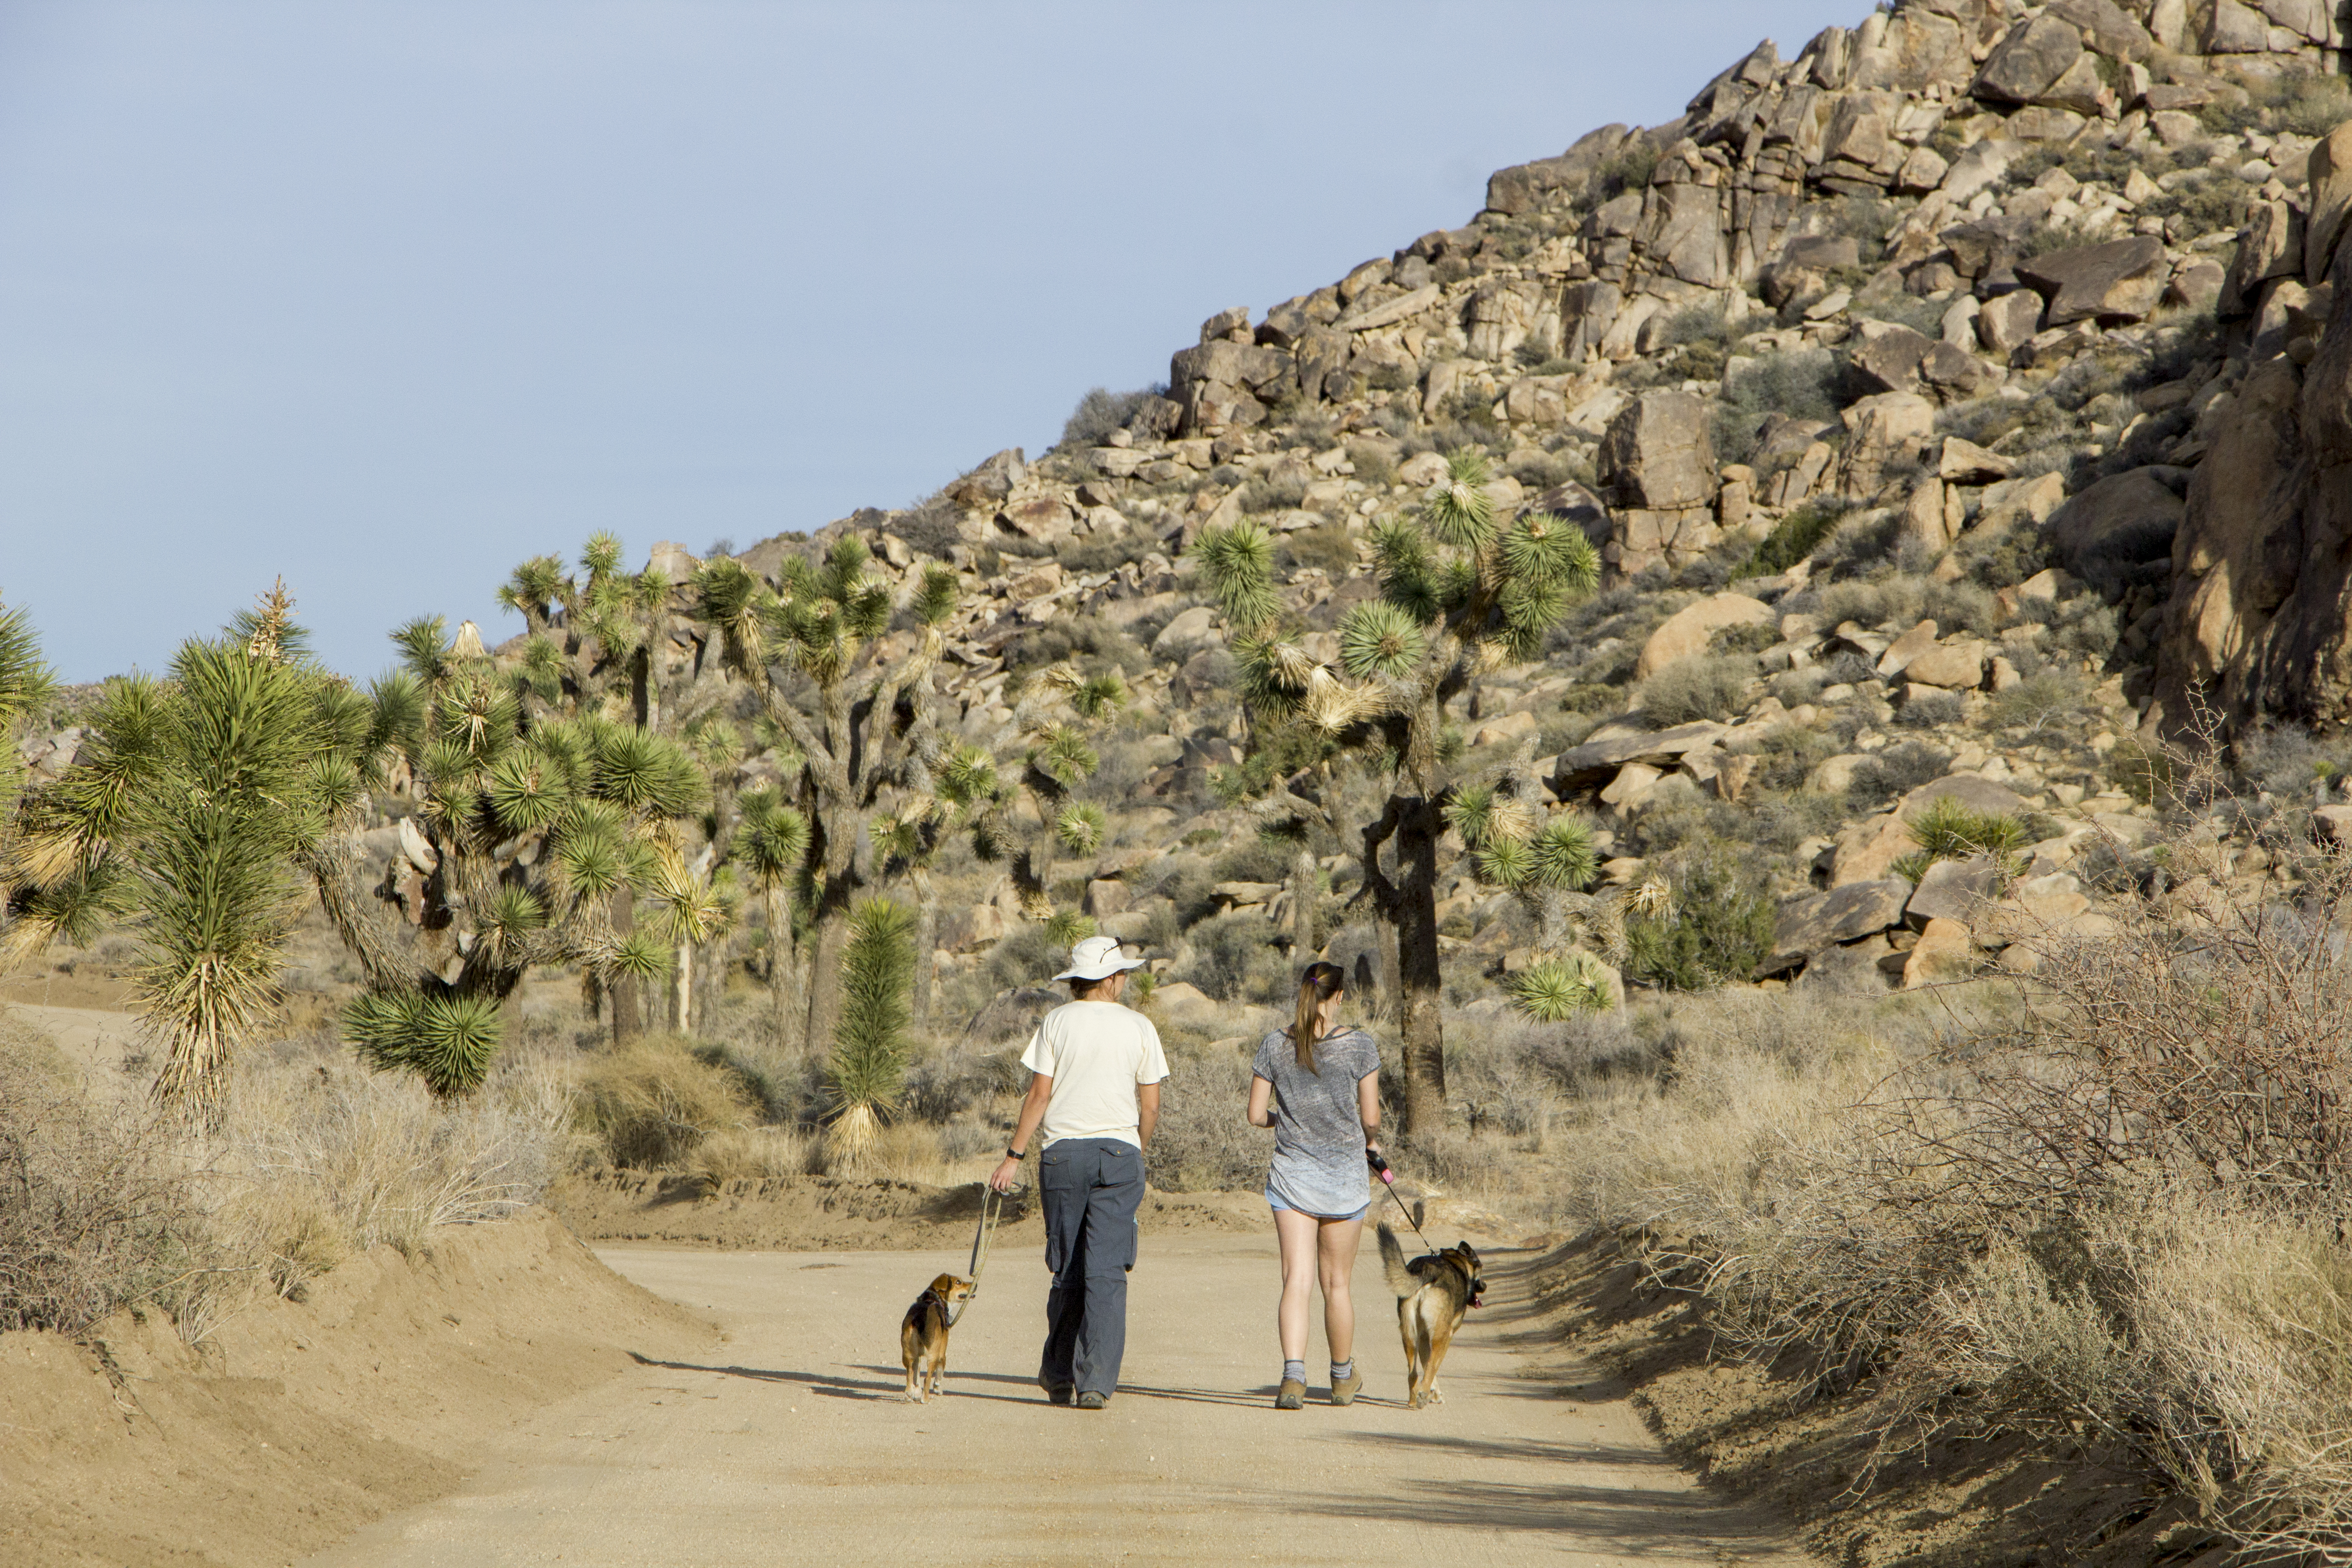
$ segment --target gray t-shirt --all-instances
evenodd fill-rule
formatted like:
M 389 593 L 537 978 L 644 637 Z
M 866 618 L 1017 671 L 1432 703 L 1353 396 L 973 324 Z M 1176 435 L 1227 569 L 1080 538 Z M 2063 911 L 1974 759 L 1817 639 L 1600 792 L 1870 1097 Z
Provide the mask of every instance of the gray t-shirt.
M 1359 1099 L 1359 1083 L 1380 1070 L 1377 1047 L 1370 1035 L 1345 1026 L 1315 1044 L 1313 1072 L 1299 1067 L 1288 1032 L 1278 1029 L 1265 1036 L 1253 1064 L 1253 1073 L 1274 1085 L 1276 1148 L 1268 1181 L 1269 1193 L 1297 1212 L 1328 1217 L 1352 1215 L 1368 1204 L 1370 1177 Z

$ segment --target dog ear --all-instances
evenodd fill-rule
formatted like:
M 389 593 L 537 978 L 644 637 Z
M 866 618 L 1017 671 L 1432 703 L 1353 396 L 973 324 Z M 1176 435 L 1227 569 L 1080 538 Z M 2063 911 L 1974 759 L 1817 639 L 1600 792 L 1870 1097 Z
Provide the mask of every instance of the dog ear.
M 957 1277 L 944 1272 L 932 1281 L 930 1287 L 931 1290 L 944 1296 L 953 1289 L 959 1282 Z

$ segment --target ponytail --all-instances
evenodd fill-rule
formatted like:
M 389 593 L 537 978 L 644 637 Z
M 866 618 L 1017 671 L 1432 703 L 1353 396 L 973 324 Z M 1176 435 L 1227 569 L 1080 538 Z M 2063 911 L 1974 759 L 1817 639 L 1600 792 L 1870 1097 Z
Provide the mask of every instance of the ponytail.
M 1320 1005 L 1344 993 L 1344 972 L 1337 965 L 1324 961 L 1308 965 L 1302 974 L 1298 985 L 1295 1022 L 1290 1031 L 1298 1067 L 1311 1072 L 1316 1070 L 1312 1049 L 1318 1038 L 1317 1022 Z

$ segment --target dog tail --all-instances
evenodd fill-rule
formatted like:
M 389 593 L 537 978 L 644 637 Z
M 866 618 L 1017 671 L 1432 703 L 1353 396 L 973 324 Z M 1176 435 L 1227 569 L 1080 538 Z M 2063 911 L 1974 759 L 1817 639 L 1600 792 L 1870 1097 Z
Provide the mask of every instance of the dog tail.
M 1376 1224 L 1376 1233 L 1385 1276 L 1391 1290 L 1401 1300 L 1412 1295 L 1421 1286 L 1410 1272 L 1402 1248 L 1390 1226 L 1383 1222 Z

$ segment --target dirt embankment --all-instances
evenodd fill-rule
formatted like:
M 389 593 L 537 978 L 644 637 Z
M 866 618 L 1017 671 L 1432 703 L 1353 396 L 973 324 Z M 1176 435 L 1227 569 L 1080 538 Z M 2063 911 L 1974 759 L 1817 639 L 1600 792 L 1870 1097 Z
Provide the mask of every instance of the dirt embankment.
M 711 1327 L 609 1272 L 552 1215 L 536 1210 L 510 1222 L 436 1231 L 431 1250 L 411 1258 L 382 1247 L 312 1282 L 302 1302 L 268 1299 L 226 1321 L 194 1352 L 163 1320 L 112 1319 L 89 1349 L 48 1333 L 0 1333 L 0 1562 L 50 1566 L 287 1563 L 391 1510 L 452 1490 L 481 1440 L 540 1405 L 597 1384 L 634 1364 L 630 1352 L 658 1357 L 704 1350 L 717 1338 Z
M 1981 1568 L 1987 1564 L 2064 1564 L 2071 1568 L 2217 1568 L 2232 1555 L 2217 1533 L 2198 1522 L 2187 1500 L 2152 1495 L 2139 1476 L 2092 1444 L 2058 1448 L 2016 1434 L 1953 1433 L 1927 1442 L 1882 1439 L 1883 1418 L 1868 1379 L 1845 1394 L 1803 1398 L 1808 1381 L 1796 1367 L 1768 1368 L 1716 1355 L 1706 1302 L 1644 1267 L 1634 1241 L 1605 1231 L 1558 1245 L 1533 1270 L 1535 1309 L 1526 1334 L 1610 1373 L 1670 1453 L 1731 1493 L 1770 1504 L 1801 1527 L 1813 1552 L 1850 1568 Z
M 803 1177 L 731 1182 L 715 1192 L 695 1178 L 632 1173 L 569 1177 L 551 1190 L 546 1201 L 582 1238 L 596 1243 L 630 1242 L 776 1251 L 940 1250 L 969 1247 L 980 1211 L 978 1184 L 943 1187 L 897 1180 Z M 1239 1193 L 1166 1194 L 1148 1190 L 1138 1217 L 1145 1235 L 1267 1230 L 1269 1226 L 1262 1195 Z M 993 1246 L 1042 1247 L 1044 1228 L 1032 1193 L 1015 1193 L 1000 1219 Z

